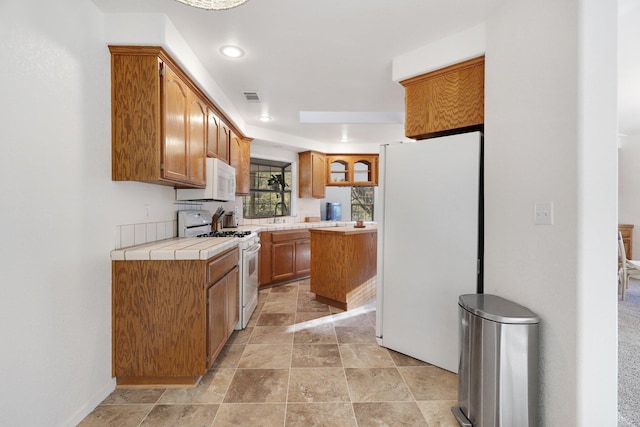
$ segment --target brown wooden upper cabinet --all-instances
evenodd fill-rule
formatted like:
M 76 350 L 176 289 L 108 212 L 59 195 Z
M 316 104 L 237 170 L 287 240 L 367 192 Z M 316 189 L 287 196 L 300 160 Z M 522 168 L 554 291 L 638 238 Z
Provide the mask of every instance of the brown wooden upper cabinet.
M 229 164 L 229 146 L 228 129 L 218 116 L 215 111 L 210 108 L 208 109 L 207 132 L 207 157 L 215 157 Z
M 229 156 L 229 164 L 236 169 L 236 195 L 246 195 L 250 194 L 250 139 L 244 139 L 240 137 L 233 132 L 230 133 Z
M 230 146 L 231 132 L 229 126 L 220 119 L 218 129 L 218 139 L 217 143 L 218 151 L 218 157 L 230 165 Z
M 206 104 L 199 92 L 182 71 L 160 47 L 142 47 L 110 46 L 112 82 L 112 179 L 142 181 L 185 187 L 205 187 L 205 173 L 207 110 Z
M 298 187 L 299 198 L 325 198 L 326 175 L 326 154 L 313 151 L 306 151 L 298 154 L 299 163 L 298 174 L 299 178 Z
M 326 184 L 330 186 L 373 186 L 378 185 L 378 154 L 329 154 L 326 156 L 327 170 L 326 176 L 327 180 Z
M 182 188 L 189 187 L 204 188 L 206 183 L 206 157 L 216 157 L 232 165 L 231 148 L 235 149 L 233 161 L 237 176 L 237 194 L 249 194 L 250 138 L 243 136 L 214 104 L 190 79 L 187 75 L 168 55 L 161 47 L 145 46 L 109 46 L 111 55 L 112 103 L 112 180 L 117 181 L 125 180 L 150 182 Z M 232 132 L 236 139 L 234 147 L 230 146 Z
M 460 131 L 481 129 L 484 122 L 484 56 L 482 56 L 400 82 L 405 88 L 406 115 L 405 124 L 405 133 L 408 138 L 421 139 L 439 136 Z

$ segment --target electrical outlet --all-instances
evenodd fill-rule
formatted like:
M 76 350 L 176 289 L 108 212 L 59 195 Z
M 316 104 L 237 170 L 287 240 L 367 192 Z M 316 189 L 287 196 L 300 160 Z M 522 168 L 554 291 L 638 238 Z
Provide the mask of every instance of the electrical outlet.
M 144 204 L 144 218 L 147 219 L 150 217 L 150 205 L 146 204 L 145 206 Z
M 553 202 L 536 202 L 534 205 L 534 225 L 553 225 Z

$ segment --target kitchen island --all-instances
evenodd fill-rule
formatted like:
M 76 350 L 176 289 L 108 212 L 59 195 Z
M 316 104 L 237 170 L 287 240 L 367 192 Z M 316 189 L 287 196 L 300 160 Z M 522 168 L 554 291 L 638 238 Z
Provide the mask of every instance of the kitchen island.
M 311 292 L 315 293 L 317 301 L 345 310 L 354 308 L 375 300 L 376 294 L 377 229 L 375 225 L 367 225 L 362 228 L 351 226 L 316 228 L 310 229 L 311 239 L 311 265 L 310 288 Z

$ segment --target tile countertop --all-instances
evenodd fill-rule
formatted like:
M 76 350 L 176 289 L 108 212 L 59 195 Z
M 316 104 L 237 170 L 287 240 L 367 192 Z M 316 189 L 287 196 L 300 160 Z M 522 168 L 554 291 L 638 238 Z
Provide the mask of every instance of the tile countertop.
M 238 238 L 232 237 L 221 237 L 191 238 L 177 237 L 134 246 L 127 247 L 111 251 L 111 261 L 142 260 L 206 260 L 238 244 Z M 354 222 L 325 222 L 280 223 L 253 225 L 242 225 L 235 229 L 227 230 L 271 231 L 305 228 L 328 227 L 353 227 Z M 366 221 L 366 225 L 372 224 Z

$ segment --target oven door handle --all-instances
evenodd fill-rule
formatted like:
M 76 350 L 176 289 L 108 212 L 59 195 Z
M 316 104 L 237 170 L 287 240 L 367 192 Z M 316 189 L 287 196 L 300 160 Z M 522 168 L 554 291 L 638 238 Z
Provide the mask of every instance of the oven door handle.
M 258 252 L 261 248 L 261 243 L 259 243 L 255 245 L 250 247 L 246 252 L 247 255 L 251 255 Z

